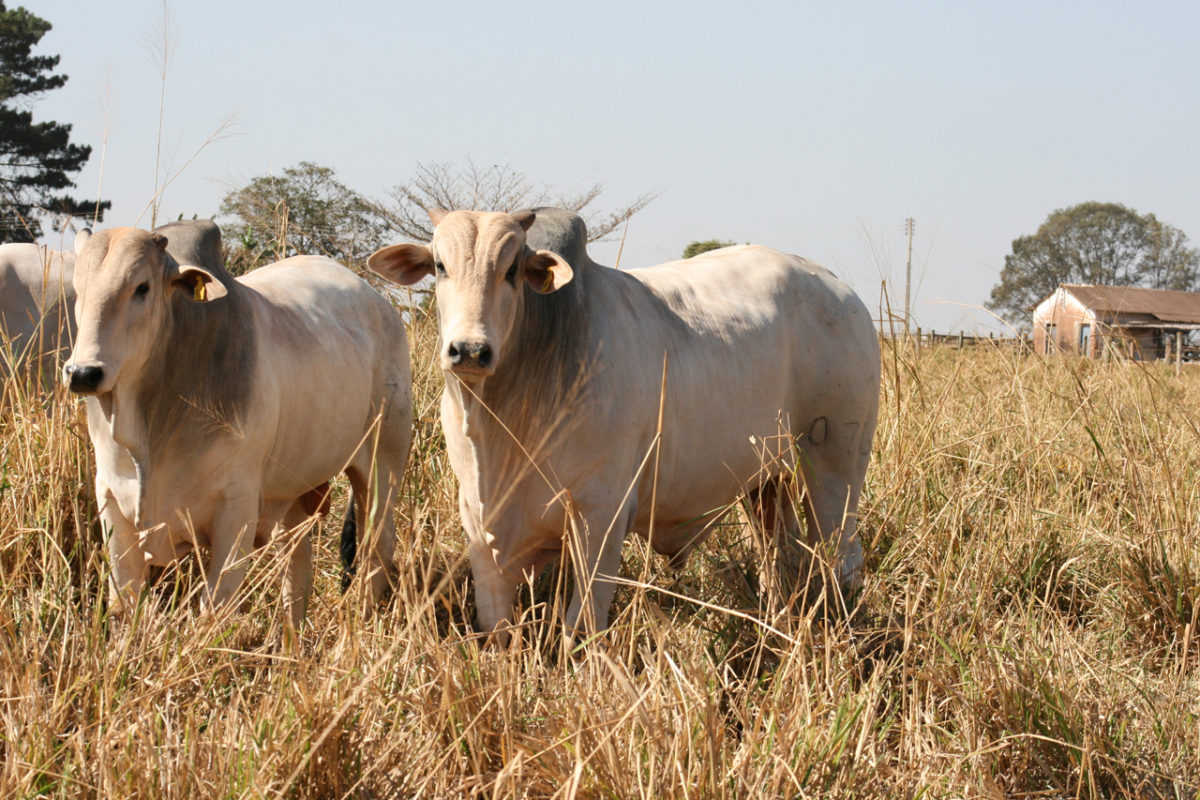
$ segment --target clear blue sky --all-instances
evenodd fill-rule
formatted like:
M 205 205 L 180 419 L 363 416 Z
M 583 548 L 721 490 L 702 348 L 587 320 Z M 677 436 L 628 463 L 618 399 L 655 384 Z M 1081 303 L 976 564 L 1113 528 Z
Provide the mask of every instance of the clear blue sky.
M 887 277 L 895 308 L 902 305 L 906 217 L 914 217 L 915 322 L 940 330 L 989 324 L 988 315 L 970 311 L 986 299 L 1015 237 L 1033 232 L 1051 210 L 1090 200 L 1119 202 L 1156 216 L 1200 241 L 1200 47 L 1200 4 L 1104 2 L 850 2 L 385 3 L 356 1 L 279 3 L 176 0 L 168 6 L 175 53 L 166 78 L 165 157 L 176 169 L 229 114 L 238 111 L 233 136 L 209 145 L 165 192 L 161 217 L 213 215 L 226 191 L 306 159 L 334 168 L 344 184 L 375 197 L 410 176 L 416 161 L 510 163 L 535 182 L 568 189 L 603 182 L 609 207 L 654 190 L 662 194 L 632 221 L 621 265 L 642 266 L 677 258 L 688 241 L 713 237 L 766 244 L 824 262 L 877 308 L 881 279 Z M 114 202 L 108 224 L 149 224 L 140 214 L 151 197 L 160 79 L 145 41 L 161 28 L 162 2 L 86 3 L 49 0 L 24 4 L 54 24 L 39 51 L 60 54 L 69 83 L 37 103 L 34 117 L 73 123 L 75 140 L 96 148 L 77 186 L 80 196 L 96 193 L 106 106 L 110 124 L 101 195 Z M 615 243 L 593 245 L 593 258 L 610 265 L 617 255 Z

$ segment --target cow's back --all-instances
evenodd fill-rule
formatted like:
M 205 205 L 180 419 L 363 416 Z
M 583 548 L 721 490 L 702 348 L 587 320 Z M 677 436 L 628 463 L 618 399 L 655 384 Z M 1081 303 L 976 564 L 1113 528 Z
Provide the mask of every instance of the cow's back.
M 657 430 L 658 404 L 665 361 L 662 444 L 657 490 L 648 475 L 641 481 L 639 506 L 648 512 L 650 495 L 658 497 L 660 521 L 683 523 L 711 511 L 713 498 L 730 498 L 758 480 L 765 465 L 769 471 L 794 468 L 795 451 L 787 446 L 790 434 L 802 449 L 817 446 L 841 467 L 852 462 L 865 464 L 877 416 L 879 368 L 878 345 L 868 310 L 847 286 L 815 263 L 762 246 L 729 248 L 684 261 L 624 272 L 598 268 L 583 292 L 591 312 L 592 349 L 601 372 L 589 405 L 599 423 L 590 432 L 597 450 L 612 452 L 622 430 L 633 445 L 625 460 L 647 451 Z M 571 449 L 588 451 L 578 437 L 588 431 L 577 431 Z
M 346 268 L 324 257 L 299 256 L 253 271 L 238 281 L 253 292 L 260 388 L 264 401 L 276 409 L 269 461 L 276 477 L 285 475 L 289 464 L 315 461 L 310 453 L 320 450 L 324 440 L 341 440 L 353 429 L 353 438 L 361 439 L 379 412 L 409 414 L 410 373 L 406 335 L 399 315 L 386 299 Z M 330 474 L 339 471 L 347 454 L 330 452 L 330 464 L 314 463 L 309 471 Z M 265 484 L 290 486 L 294 481 L 269 476 Z

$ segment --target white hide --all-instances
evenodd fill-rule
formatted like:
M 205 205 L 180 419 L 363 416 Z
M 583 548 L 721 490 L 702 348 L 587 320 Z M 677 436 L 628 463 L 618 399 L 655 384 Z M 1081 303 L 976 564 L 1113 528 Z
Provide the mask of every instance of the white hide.
M 429 246 L 397 245 L 375 254 L 368 264 L 386 277 L 408 283 L 438 268 L 437 289 L 446 384 L 441 415 L 451 463 L 460 483 L 460 507 L 469 545 L 481 628 L 498 629 L 510 621 L 516 585 L 562 550 L 565 528 L 577 582 L 566 624 L 588 629 L 605 627 L 623 542 L 628 531 L 650 534 L 654 548 L 679 565 L 719 512 L 748 491 L 763 505 L 775 504 L 784 475 L 798 471 L 805 482 L 810 538 L 832 541 L 842 584 L 856 585 L 863 565 L 855 518 L 877 418 L 880 367 L 878 341 L 869 313 L 857 296 L 825 269 L 807 260 L 759 246 L 730 248 L 647 269 L 618 271 L 578 258 L 568 266 L 556 255 L 523 247 L 531 215 L 430 212 L 438 228 Z M 487 351 L 487 363 L 453 363 L 454 343 Z M 798 520 L 784 509 L 786 536 L 802 542 Z M 661 450 L 654 452 L 662 398 Z M 504 280 L 516 255 L 517 280 Z M 540 359 L 564 359 L 549 369 Z M 537 259 L 535 281 L 526 265 Z
M 74 302 L 72 278 L 76 252 L 51 250 L 44 246 L 28 243 L 9 243 L 0 245 L 0 345 L 5 344 L 11 349 L 13 363 L 37 364 L 40 360 L 52 374 L 54 357 L 60 350 L 69 347 L 73 331 L 72 307 Z M 86 242 L 90 232 L 85 229 L 76 236 L 76 250 Z M 0 375 L 8 370 L 0 367 Z

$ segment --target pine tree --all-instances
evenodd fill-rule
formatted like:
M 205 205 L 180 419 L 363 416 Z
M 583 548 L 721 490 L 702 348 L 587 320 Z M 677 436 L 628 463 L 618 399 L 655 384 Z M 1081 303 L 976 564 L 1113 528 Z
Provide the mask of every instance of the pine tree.
M 68 76 L 51 74 L 60 61 L 59 56 L 33 55 L 31 50 L 51 28 L 51 24 L 20 7 L 9 11 L 0 0 L 0 242 L 35 240 L 41 233 L 41 222 L 47 215 L 62 217 L 93 216 L 111 205 L 78 200 L 60 192 L 75 186 L 70 176 L 83 168 L 92 148 L 70 143 L 71 125 L 54 122 L 35 122 L 29 106 L 38 95 L 62 87 Z

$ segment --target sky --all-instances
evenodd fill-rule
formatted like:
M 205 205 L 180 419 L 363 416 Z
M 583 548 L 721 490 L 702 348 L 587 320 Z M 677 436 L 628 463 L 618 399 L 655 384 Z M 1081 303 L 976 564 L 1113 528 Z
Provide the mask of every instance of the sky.
M 113 201 L 105 224 L 149 226 L 162 96 L 162 163 L 175 177 L 163 192 L 159 221 L 216 214 L 223 195 L 255 178 L 309 161 L 333 168 L 344 185 L 379 199 L 423 162 L 508 164 L 537 184 L 568 191 L 604 184 L 597 209 L 618 207 L 646 193 L 659 193 L 628 225 L 625 241 L 598 242 L 588 249 L 598 263 L 637 268 L 676 259 L 690 241 L 713 238 L 763 244 L 820 261 L 853 287 L 877 315 L 885 285 L 892 309 L 902 314 L 906 255 L 905 218 L 914 218 L 912 323 L 928 330 L 1006 331 L 1010 328 L 982 309 L 1016 237 L 1033 234 L 1051 211 L 1087 201 L 1119 202 L 1200 238 L 1200 2 L 1053 2 L 667 2 L 308 2 L 120 0 L 116 3 L 7 2 L 24 6 L 54 24 L 36 52 L 60 55 L 67 86 L 46 94 L 34 106 L 35 119 L 72 123 L 74 142 L 93 145 L 92 159 L 78 178 L 76 195 Z M 166 18 L 172 55 L 165 73 L 155 56 Z

